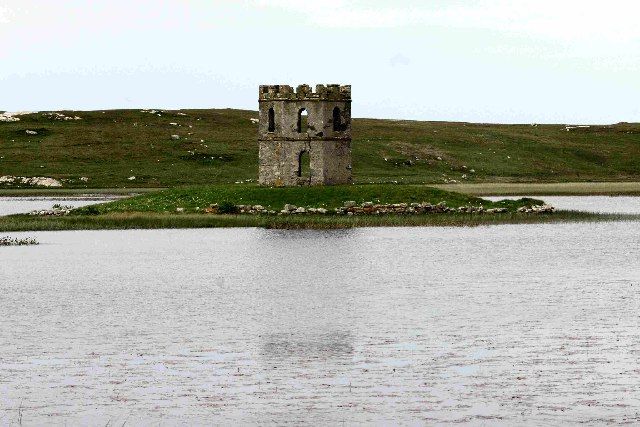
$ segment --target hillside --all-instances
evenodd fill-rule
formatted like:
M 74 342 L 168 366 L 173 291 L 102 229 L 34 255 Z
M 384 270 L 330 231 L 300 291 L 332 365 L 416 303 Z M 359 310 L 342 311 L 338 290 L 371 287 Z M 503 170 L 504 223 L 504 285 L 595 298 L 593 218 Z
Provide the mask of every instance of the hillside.
M 18 122 L 0 122 L 0 175 L 53 177 L 62 181 L 65 188 L 163 187 L 244 181 L 255 182 L 257 175 L 257 158 L 256 125 L 249 119 L 257 117 L 256 111 L 215 110 L 150 111 L 146 110 L 70 111 L 21 115 Z M 568 127 L 564 125 L 505 125 L 360 119 L 353 119 L 353 170 L 356 183 L 383 182 L 416 183 L 481 182 L 636 181 L 640 181 L 640 124 L 619 124 L 610 126 Z M 179 140 L 172 139 L 172 135 L 179 135 Z

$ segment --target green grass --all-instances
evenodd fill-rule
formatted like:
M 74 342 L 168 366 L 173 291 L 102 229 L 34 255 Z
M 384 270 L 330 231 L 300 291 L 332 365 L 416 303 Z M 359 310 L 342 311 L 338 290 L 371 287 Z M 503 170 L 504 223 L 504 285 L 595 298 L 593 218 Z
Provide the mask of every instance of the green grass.
M 357 216 L 353 217 L 339 216 L 274 216 L 186 214 L 180 215 L 156 213 L 112 213 L 104 215 L 90 216 L 75 215 L 62 217 L 38 217 L 19 215 L 0 217 L 0 232 L 76 230 L 109 229 L 156 229 L 181 228 L 255 227 L 285 229 L 325 229 L 388 226 L 396 227 L 407 226 L 477 226 L 507 224 L 554 223 L 571 222 L 622 221 L 640 221 L 640 215 L 595 214 L 582 212 L 560 211 L 549 215 L 509 213 L 489 215 L 467 214 L 445 214 L 402 216 L 393 215 L 379 216 Z
M 0 175 L 47 176 L 63 180 L 65 188 L 150 188 L 255 181 L 257 177 L 257 126 L 249 120 L 258 116 L 255 111 L 227 110 L 193 110 L 162 112 L 160 116 L 135 110 L 120 110 L 64 113 L 83 117 L 76 121 L 57 121 L 38 113 L 20 117 L 20 122 L 0 123 Z M 443 183 L 452 180 L 468 183 L 503 182 L 633 181 L 640 181 L 640 124 L 622 124 L 566 130 L 565 125 L 505 125 L 361 119 L 353 119 L 353 169 L 355 182 Z M 26 135 L 26 129 L 38 131 L 38 135 Z M 181 135 L 180 141 L 171 140 L 171 134 Z M 89 177 L 89 182 L 82 182 L 79 177 Z
M 425 202 L 436 204 L 444 201 L 450 207 L 457 207 L 466 205 L 481 206 L 486 208 L 506 207 L 513 211 L 522 205 L 541 204 L 539 200 L 523 199 L 518 201 L 508 200 L 497 202 L 492 202 L 464 194 L 446 191 L 422 185 L 405 185 L 383 184 L 275 188 L 245 184 L 233 184 L 184 188 L 169 189 L 88 207 L 77 209 L 78 214 L 104 214 L 116 212 L 176 212 L 176 208 L 182 208 L 186 212 L 194 212 L 200 211 L 212 204 L 231 203 L 235 205 L 261 205 L 268 209 L 279 211 L 287 204 L 306 207 L 323 207 L 329 209 L 342 206 L 345 201 L 384 203 L 400 203 Z

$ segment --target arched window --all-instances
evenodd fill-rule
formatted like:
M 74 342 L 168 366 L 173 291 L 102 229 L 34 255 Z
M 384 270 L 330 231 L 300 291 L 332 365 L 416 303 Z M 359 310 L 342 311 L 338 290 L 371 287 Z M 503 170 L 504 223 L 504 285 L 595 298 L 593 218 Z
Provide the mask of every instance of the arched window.
M 340 109 L 336 106 L 333 110 L 333 131 L 341 131 L 343 130 Z
M 268 132 L 274 132 L 275 130 L 275 113 L 273 108 L 270 108 L 268 111 Z
M 297 126 L 297 132 L 300 133 L 305 133 L 307 132 L 308 124 L 308 114 L 305 108 L 301 108 L 298 113 Z

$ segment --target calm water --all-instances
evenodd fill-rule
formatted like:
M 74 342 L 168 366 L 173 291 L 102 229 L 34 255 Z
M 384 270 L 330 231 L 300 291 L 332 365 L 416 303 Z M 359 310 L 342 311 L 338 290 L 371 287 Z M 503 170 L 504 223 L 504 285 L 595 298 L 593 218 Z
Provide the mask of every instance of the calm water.
M 567 210 L 573 210 L 603 213 L 632 214 L 640 214 L 640 197 L 620 196 L 578 196 L 527 196 L 542 200 L 558 209 Z M 525 196 L 519 196 L 515 197 L 484 197 L 490 200 L 513 199 L 518 199 Z
M 80 207 L 117 199 L 123 196 L 98 195 L 96 196 L 60 197 L 0 197 L 0 216 L 22 213 L 28 213 L 35 210 L 46 210 L 51 209 L 53 205 L 58 204 L 67 206 Z
M 470 228 L 386 228 L 339 231 L 277 231 L 254 229 L 53 232 L 29 233 L 43 243 L 38 247 L 0 247 L 0 424 L 17 423 L 21 414 L 23 425 L 62 424 L 107 425 L 273 423 L 310 424 L 390 423 L 549 424 L 640 422 L 640 222 L 578 224 L 514 225 Z

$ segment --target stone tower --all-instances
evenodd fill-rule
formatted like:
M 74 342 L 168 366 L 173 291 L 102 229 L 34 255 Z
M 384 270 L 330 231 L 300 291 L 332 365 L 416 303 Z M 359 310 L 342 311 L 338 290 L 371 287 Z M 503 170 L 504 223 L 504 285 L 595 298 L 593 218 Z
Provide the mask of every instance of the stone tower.
M 260 85 L 259 90 L 259 179 L 260 185 L 279 186 L 347 184 L 352 183 L 351 163 L 351 85 L 317 85 L 314 93 L 309 85 L 299 85 L 295 91 L 289 85 Z

